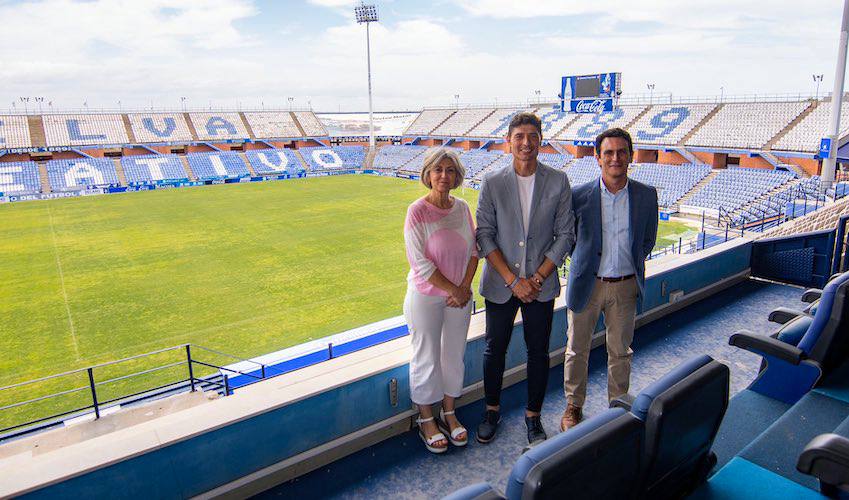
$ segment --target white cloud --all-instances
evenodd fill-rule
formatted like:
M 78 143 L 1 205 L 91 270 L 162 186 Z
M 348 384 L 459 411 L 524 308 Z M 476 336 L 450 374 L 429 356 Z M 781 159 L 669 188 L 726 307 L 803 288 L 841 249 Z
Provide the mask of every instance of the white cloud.
M 619 2 L 555 2 L 546 0 L 515 5 L 504 0 L 473 0 L 465 3 L 459 18 L 447 7 L 439 10 L 446 18 L 416 18 L 402 2 L 395 2 L 384 21 L 370 25 L 375 103 L 377 109 L 411 109 L 427 105 L 452 103 L 457 92 L 463 101 L 487 102 L 528 99 L 538 88 L 547 96 L 556 95 L 561 75 L 621 70 L 626 92 L 640 92 L 648 81 L 656 84 L 655 94 L 665 91 L 688 95 L 716 93 L 721 85 L 729 92 L 783 92 L 812 90 L 810 73 L 826 73 L 825 90 L 836 51 L 839 7 L 821 2 L 802 8 L 783 0 L 765 9 L 754 0 Z M 0 111 L 18 96 L 42 95 L 65 107 L 79 106 L 86 99 L 91 105 L 108 106 L 121 99 L 125 106 L 178 106 L 180 96 L 187 96 L 191 106 L 288 105 L 287 96 L 294 96 L 297 107 L 309 101 L 322 110 L 361 110 L 366 108 L 365 27 L 352 21 L 349 1 L 314 0 L 310 18 L 282 18 L 266 32 L 254 30 L 263 13 L 249 0 L 99 1 L 42 0 L 20 4 L 0 3 L 0 19 L 27 19 L 27 23 L 7 22 L 0 34 Z M 593 21 L 572 17 L 538 24 L 533 17 L 593 13 Z M 488 21 L 502 30 L 507 18 L 515 19 L 517 30 L 486 32 Z

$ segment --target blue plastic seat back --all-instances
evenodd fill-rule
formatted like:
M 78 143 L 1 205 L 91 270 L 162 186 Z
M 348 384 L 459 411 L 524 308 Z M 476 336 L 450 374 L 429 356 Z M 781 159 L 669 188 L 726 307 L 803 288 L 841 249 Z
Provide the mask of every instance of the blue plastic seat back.
M 787 322 L 778 329 L 777 334 L 777 339 L 790 345 L 797 346 L 807 331 L 813 321 L 812 316 L 802 315 Z
M 799 341 L 798 346 L 808 357 L 820 363 L 825 374 L 838 362 L 846 357 L 849 340 L 849 331 L 846 324 L 846 317 L 847 308 L 845 303 L 849 286 L 849 271 L 832 279 L 824 288 L 813 320 L 803 338 Z
M 552 438 L 526 452 L 518 459 L 511 472 L 506 491 L 506 498 L 516 500 L 523 498 L 569 498 L 582 499 L 629 498 L 636 494 L 642 465 L 644 430 L 642 422 L 621 408 L 607 410 Z
M 710 449 L 728 405 L 730 372 L 727 366 L 713 360 L 710 356 L 702 355 L 688 360 L 642 391 L 635 400 L 632 411 L 636 416 L 645 422 L 646 434 L 646 450 L 643 488 L 649 498 L 664 498 L 677 496 L 704 478 L 710 466 Z

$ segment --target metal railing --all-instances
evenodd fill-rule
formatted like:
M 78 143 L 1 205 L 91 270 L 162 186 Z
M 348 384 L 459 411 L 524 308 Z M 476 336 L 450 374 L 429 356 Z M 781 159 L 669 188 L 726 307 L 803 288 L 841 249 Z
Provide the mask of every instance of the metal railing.
M 25 399 L 0 406 L 0 441 L 59 425 L 66 420 L 92 414 L 98 420 L 108 408 L 131 405 L 183 392 L 214 389 L 224 396 L 231 394 L 229 375 L 242 375 L 258 381 L 279 373 L 267 365 L 194 344 L 180 345 L 27 381 L 0 387 L 0 400 L 11 398 L 15 392 L 31 393 L 48 392 L 42 395 L 29 396 Z M 225 367 L 220 364 L 198 359 L 198 350 L 205 354 L 254 364 L 258 367 L 259 375 Z M 164 373 L 143 384 L 143 388 L 133 388 L 132 382 L 144 377 Z M 122 365 L 130 367 L 130 373 L 116 374 Z M 216 371 L 202 376 L 197 375 L 204 368 Z M 56 386 L 71 385 L 60 390 L 49 389 Z M 59 398 L 70 398 L 72 402 L 61 402 Z M 40 384 L 48 389 L 39 391 Z M 18 416 L 8 416 L 16 411 Z M 106 389 L 112 383 L 112 391 Z

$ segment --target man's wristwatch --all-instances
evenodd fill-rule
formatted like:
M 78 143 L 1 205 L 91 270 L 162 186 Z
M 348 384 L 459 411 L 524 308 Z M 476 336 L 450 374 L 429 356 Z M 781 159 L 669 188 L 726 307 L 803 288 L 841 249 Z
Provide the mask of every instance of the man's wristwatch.
M 541 286 L 545 279 L 539 272 L 535 272 L 532 278 L 537 284 Z

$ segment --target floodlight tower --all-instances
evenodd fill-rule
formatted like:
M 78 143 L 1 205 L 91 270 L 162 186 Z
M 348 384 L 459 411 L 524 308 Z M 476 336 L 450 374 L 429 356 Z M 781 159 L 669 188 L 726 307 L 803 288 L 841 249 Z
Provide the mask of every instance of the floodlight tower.
M 365 23 L 366 27 L 368 84 L 369 106 L 369 142 L 370 150 L 375 150 L 375 143 L 373 119 L 372 92 L 371 76 L 370 53 L 370 40 L 369 23 L 379 21 L 377 10 L 375 5 L 367 5 L 361 2 L 360 6 L 355 6 L 354 10 L 357 22 L 361 24 Z
M 843 95 L 847 56 L 847 43 L 849 43 L 849 0 L 844 0 L 840 37 L 833 90 L 831 97 L 831 114 L 827 136 L 830 140 L 831 145 L 829 153 L 822 163 L 821 176 L 821 189 L 825 191 L 830 188 L 835 178 L 838 143 L 838 137 L 841 109 L 841 104 Z

